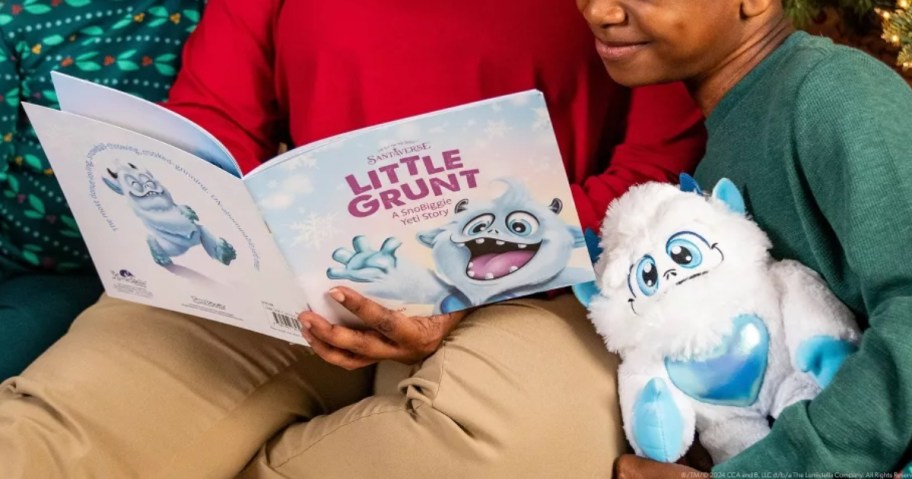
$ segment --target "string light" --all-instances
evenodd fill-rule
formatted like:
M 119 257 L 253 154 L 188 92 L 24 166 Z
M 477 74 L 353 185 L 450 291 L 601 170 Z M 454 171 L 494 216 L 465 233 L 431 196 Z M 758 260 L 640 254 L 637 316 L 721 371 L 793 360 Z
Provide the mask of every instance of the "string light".
M 890 46 L 899 51 L 893 60 L 896 67 L 908 72 L 912 69 L 912 0 L 784 0 L 783 4 L 787 14 L 799 28 L 817 29 L 815 25 L 824 25 L 824 33 L 834 26 L 824 22 L 832 13 L 840 17 L 837 24 L 846 19 L 840 28 L 849 32 L 836 30 L 838 36 L 847 36 L 850 41 L 854 35 L 867 36 L 863 27 L 853 29 L 853 25 L 868 25 L 879 20 L 882 27 L 880 35 L 884 42 L 878 45 L 867 45 L 873 54 L 878 55 Z M 912 85 L 912 73 L 905 75 Z
M 896 6 L 893 12 L 881 9 L 875 9 L 876 13 L 880 15 L 882 22 L 883 31 L 882 38 L 894 46 L 900 49 L 896 62 L 896 64 L 904 70 L 912 69 L 912 36 L 912 12 L 910 12 L 910 0 L 897 0 Z

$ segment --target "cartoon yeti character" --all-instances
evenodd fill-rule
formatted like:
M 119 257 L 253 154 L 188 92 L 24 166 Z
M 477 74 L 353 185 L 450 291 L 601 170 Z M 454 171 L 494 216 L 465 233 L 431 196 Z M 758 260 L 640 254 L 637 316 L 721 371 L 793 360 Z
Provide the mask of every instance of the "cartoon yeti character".
M 397 257 L 394 252 L 402 243 L 395 238 L 387 238 L 378 252 L 371 249 L 362 235 L 353 239 L 354 251 L 339 247 L 332 256 L 345 267 L 331 268 L 326 272 L 329 278 L 373 283 L 366 293 L 379 297 L 436 305 L 435 312 L 451 312 L 475 305 L 522 296 L 529 293 L 589 280 L 586 270 L 566 267 L 573 249 L 585 245 L 580 228 L 569 226 L 558 217 L 563 204 L 556 198 L 547 206 L 537 204 L 523 185 L 506 178 L 507 191 L 493 201 L 471 206 L 466 200 L 459 201 L 455 207 L 452 221 L 438 228 L 418 233 L 418 240 L 431 249 L 437 271 L 433 271 Z
M 172 265 L 172 257 L 182 255 L 192 247 L 201 244 L 209 256 L 226 265 L 236 258 L 236 251 L 225 239 L 216 237 L 203 226 L 197 223 L 199 217 L 189 206 L 176 204 L 168 191 L 154 177 L 148 170 L 140 169 L 129 163 L 125 166 L 118 163 L 114 171 L 107 169 L 109 177 L 103 177 L 103 182 L 116 193 L 126 197 L 134 213 L 145 225 L 149 232 L 147 240 L 154 261 L 161 266 Z
M 776 418 L 787 405 L 814 397 L 830 381 L 846 357 L 854 351 L 860 334 L 852 315 L 815 273 L 795 261 L 776 261 L 769 255 L 770 241 L 757 225 L 746 216 L 743 200 L 734 184 L 723 178 L 708 197 L 658 182 L 635 187 L 610 206 L 602 228 L 603 252 L 596 265 L 597 289 L 589 304 L 590 317 L 610 350 L 620 354 L 622 361 L 618 375 L 621 408 L 626 436 L 638 454 L 660 461 L 674 462 L 687 451 L 696 432 L 716 463 L 723 462 L 769 433 L 768 416 Z M 690 182 L 698 192 L 698 186 L 685 176 L 681 184 Z

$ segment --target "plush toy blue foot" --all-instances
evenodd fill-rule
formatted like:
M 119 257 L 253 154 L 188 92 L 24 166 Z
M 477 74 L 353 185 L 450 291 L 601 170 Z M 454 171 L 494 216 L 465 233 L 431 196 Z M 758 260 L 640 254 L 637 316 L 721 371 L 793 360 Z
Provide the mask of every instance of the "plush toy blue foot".
M 672 462 L 683 454 L 682 448 L 684 430 L 683 419 L 664 380 L 656 378 L 649 381 L 643 389 L 637 399 L 634 406 L 634 421 L 633 426 L 634 438 L 644 455 L 653 460 L 664 462 Z

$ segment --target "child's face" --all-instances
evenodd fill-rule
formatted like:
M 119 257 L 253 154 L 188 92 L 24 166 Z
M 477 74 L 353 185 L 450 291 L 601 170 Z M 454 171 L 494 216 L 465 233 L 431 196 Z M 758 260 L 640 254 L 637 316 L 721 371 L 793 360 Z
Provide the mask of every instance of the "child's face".
M 624 86 L 636 86 L 680 80 L 699 79 L 708 75 L 722 64 L 725 58 L 738 47 L 742 33 L 740 29 L 740 0 L 577 0 L 578 8 L 588 22 L 596 37 L 596 47 L 611 77 Z

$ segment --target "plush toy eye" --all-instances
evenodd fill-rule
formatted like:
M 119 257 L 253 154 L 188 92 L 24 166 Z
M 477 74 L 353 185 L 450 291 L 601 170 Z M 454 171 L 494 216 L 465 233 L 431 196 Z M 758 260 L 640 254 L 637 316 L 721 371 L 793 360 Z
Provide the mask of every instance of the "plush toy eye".
M 469 221 L 464 228 L 463 233 L 469 236 L 474 236 L 482 233 L 488 229 L 494 221 L 494 216 L 490 214 L 482 214 Z
M 703 262 L 703 255 L 697 246 L 689 241 L 681 238 L 669 241 L 666 251 L 671 260 L 686 268 L 695 268 Z
M 690 239 L 699 240 L 705 245 L 705 240 L 692 233 L 681 233 L 672 237 L 668 242 L 666 246 L 666 253 L 674 262 L 684 268 L 689 269 L 695 268 L 699 266 L 703 263 L 703 255 L 699 246 Z
M 658 289 L 659 276 L 656 264 L 654 260 L 651 256 L 644 256 L 637 265 L 635 272 L 638 286 L 641 292 L 647 296 L 652 296 Z
M 507 217 L 506 221 L 509 231 L 519 236 L 525 237 L 530 235 L 537 231 L 539 227 L 539 223 L 536 217 L 526 212 L 514 212 Z

